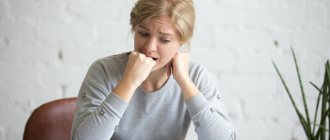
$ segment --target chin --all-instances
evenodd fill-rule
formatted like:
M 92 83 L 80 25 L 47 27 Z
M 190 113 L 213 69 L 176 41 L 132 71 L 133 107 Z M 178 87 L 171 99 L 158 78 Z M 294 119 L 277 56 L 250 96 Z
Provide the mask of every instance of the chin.
M 156 65 L 156 66 L 153 67 L 151 71 L 152 72 L 153 72 L 157 71 L 161 69 L 161 67 L 160 67 Z
M 161 70 L 166 70 L 167 69 L 167 65 L 169 64 L 161 65 L 156 64 L 152 69 L 151 72 L 153 72 Z
M 161 69 L 162 68 L 164 67 L 162 66 L 161 66 L 158 64 L 156 64 L 152 69 L 151 71 L 153 72 Z

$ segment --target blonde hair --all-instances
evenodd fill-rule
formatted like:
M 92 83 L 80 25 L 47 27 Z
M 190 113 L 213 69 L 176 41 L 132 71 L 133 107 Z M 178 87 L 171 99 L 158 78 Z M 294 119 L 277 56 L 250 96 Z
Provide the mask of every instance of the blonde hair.
M 133 33 L 134 31 L 136 26 L 143 23 L 148 22 L 153 19 L 165 16 L 170 17 L 171 21 L 178 31 L 180 36 L 180 40 L 183 44 L 184 43 L 190 40 L 193 34 L 194 25 L 195 19 L 195 12 L 192 0 L 138 0 L 132 10 L 130 14 L 130 24 L 132 28 Z

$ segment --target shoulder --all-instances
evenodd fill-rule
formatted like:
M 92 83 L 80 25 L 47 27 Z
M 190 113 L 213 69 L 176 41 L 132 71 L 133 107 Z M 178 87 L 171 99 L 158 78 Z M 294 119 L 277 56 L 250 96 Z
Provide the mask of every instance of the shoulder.
M 106 70 L 109 70 L 111 67 L 111 71 L 118 69 L 119 70 L 123 69 L 126 65 L 127 61 L 127 53 L 120 53 L 122 54 L 117 54 L 101 58 L 100 58 L 93 62 L 94 63 L 90 66 L 93 67 L 102 67 Z
M 196 85 L 197 86 L 199 87 L 204 86 L 209 83 L 211 79 L 212 79 L 210 74 L 206 67 L 200 64 L 196 63 L 190 63 L 189 66 L 189 74 L 191 79 Z
M 190 62 L 189 65 L 189 73 L 195 75 L 195 74 L 208 72 L 206 68 L 206 67 L 201 64 Z
M 96 75 L 104 76 L 108 78 L 112 77 L 114 78 L 120 76 L 123 72 L 125 68 L 127 61 L 127 53 L 120 53 L 122 54 L 117 54 L 101 58 L 98 59 L 93 62 L 88 71 L 89 74 L 91 75 L 98 76 Z
M 112 55 L 97 59 L 92 65 L 121 65 L 126 64 L 127 60 L 127 53 L 122 53 L 118 54 Z

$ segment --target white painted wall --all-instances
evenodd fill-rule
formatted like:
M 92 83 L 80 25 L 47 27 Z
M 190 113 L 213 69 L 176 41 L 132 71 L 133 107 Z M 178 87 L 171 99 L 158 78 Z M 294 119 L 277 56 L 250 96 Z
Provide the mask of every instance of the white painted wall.
M 204 64 L 217 79 L 219 87 L 224 91 L 222 95 L 238 135 L 238 139 L 245 140 L 280 140 L 305 139 L 295 114 L 281 83 L 272 66 L 272 58 L 277 63 L 295 93 L 296 97 L 300 98 L 290 50 L 291 46 L 295 49 L 302 72 L 310 106 L 315 104 L 316 91 L 307 82 L 312 81 L 319 85 L 321 84 L 325 61 L 330 58 L 330 0 L 195 0 L 197 19 L 195 34 L 192 42 L 193 46 L 191 52 L 192 61 Z M 0 122 L 0 140 L 15 140 L 22 139 L 24 126 L 29 116 L 34 109 L 43 103 L 60 98 L 76 96 L 88 68 L 92 62 L 98 58 L 118 53 L 132 49 L 132 38 L 129 25 L 129 12 L 135 0 L 0 0 Z M 186 139 L 196 139 L 193 129 Z

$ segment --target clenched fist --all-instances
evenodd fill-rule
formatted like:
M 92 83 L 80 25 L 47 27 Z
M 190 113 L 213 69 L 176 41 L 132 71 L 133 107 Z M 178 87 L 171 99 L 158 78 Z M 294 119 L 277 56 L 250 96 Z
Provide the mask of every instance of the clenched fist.
M 144 54 L 134 51 L 132 51 L 129 55 L 128 60 L 128 64 L 127 62 L 126 68 L 124 72 L 123 78 L 132 84 L 133 84 L 133 86 L 137 87 L 147 78 L 151 71 L 153 67 L 156 63 L 152 58 L 148 57 L 147 58 Z

